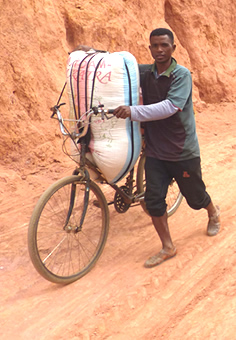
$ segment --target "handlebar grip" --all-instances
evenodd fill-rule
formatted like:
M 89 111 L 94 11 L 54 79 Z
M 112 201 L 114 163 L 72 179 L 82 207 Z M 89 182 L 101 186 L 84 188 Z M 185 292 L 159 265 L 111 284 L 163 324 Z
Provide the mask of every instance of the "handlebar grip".
M 99 113 L 108 114 L 112 114 L 114 113 L 114 109 L 104 109 L 104 105 L 100 105 L 97 107 L 92 107 L 92 109 L 95 115 L 97 115 Z

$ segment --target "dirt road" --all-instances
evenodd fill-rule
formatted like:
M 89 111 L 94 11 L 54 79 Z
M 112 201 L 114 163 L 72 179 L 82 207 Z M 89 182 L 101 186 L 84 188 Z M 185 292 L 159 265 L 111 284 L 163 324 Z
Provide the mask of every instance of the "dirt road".
M 216 237 L 209 237 L 205 235 L 207 219 L 206 211 L 192 211 L 184 201 L 179 209 L 169 220 L 172 236 L 178 251 L 177 256 L 158 267 L 147 269 L 143 267 L 144 261 L 160 249 L 160 242 L 147 216 L 139 206 L 132 208 L 125 214 L 119 214 L 110 205 L 110 232 L 104 252 L 94 269 L 79 281 L 67 286 L 59 286 L 48 282 L 38 275 L 29 259 L 27 247 L 27 231 L 29 219 L 34 205 L 45 188 L 58 178 L 71 173 L 73 166 L 70 162 L 53 165 L 22 178 L 6 170 L 5 177 L 10 182 L 1 203 L 0 222 L 1 227 L 0 262 L 0 339 L 7 340 L 69 340 L 108 339 L 121 340 L 138 339 L 231 340 L 236 339 L 236 213 L 234 205 L 236 201 L 236 107 L 235 103 L 224 103 L 219 106 L 210 105 L 196 115 L 197 127 L 201 147 L 203 175 L 209 192 L 213 199 L 221 208 L 222 230 Z M 104 187 L 107 196 L 111 195 L 109 189 Z

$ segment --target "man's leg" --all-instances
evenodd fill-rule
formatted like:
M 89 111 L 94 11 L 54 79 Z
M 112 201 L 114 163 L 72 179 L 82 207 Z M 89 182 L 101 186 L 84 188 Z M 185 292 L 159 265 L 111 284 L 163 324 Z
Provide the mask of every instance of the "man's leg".
M 160 264 L 166 260 L 176 255 L 176 249 L 173 244 L 170 234 L 169 229 L 167 218 L 167 212 L 162 216 L 158 217 L 156 216 L 152 216 L 152 221 L 155 228 L 159 236 L 162 243 L 162 249 L 158 254 L 153 256 L 146 261 L 144 266 L 149 268 Z
M 215 205 L 211 201 L 209 205 L 205 208 L 207 210 L 209 219 L 207 227 L 207 235 L 212 236 L 213 236 L 217 235 L 220 229 L 220 210 L 218 206 L 213 206 Z
M 166 211 L 164 215 L 159 217 L 155 216 L 152 216 L 152 221 L 155 228 L 161 240 L 163 249 L 166 251 L 172 250 L 174 248 L 172 240 L 170 235 L 168 223 L 167 218 L 167 213 Z
M 207 235 L 211 236 L 215 236 L 219 232 L 220 228 L 220 211 L 219 207 L 213 204 L 209 195 L 206 191 L 206 187 L 204 182 L 203 182 L 200 162 L 200 158 L 196 158 L 186 161 L 179 162 L 175 166 L 175 177 L 181 191 L 190 207 L 194 209 L 198 210 L 203 208 L 207 210 L 209 218 L 207 228 Z
M 155 266 L 172 257 L 176 254 L 176 250 L 173 244 L 170 234 L 167 219 L 167 214 L 166 210 L 167 206 L 165 200 L 169 184 L 170 184 L 172 177 L 173 176 L 169 175 L 164 161 L 160 161 L 153 158 L 147 157 L 145 166 L 146 176 L 146 187 L 145 200 L 147 209 L 152 219 L 153 224 L 160 238 L 162 245 L 162 249 L 157 255 L 153 256 L 145 262 L 145 267 L 151 267 Z

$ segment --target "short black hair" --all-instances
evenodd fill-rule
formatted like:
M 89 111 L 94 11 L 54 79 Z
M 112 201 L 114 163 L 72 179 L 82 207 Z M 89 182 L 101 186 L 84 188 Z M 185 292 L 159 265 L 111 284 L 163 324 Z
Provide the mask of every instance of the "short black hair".
M 168 35 L 172 43 L 173 45 L 174 43 L 174 36 L 172 32 L 173 31 L 168 30 L 170 29 L 164 28 L 156 28 L 158 29 L 154 29 L 150 34 L 150 39 L 153 36 Z

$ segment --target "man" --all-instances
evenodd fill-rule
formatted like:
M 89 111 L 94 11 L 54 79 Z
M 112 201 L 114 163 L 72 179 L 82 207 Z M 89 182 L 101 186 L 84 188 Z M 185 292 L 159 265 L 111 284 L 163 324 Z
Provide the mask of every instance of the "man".
M 205 185 L 202 179 L 200 160 L 200 153 L 195 123 L 192 100 L 192 81 L 190 71 L 182 66 L 178 65 L 172 55 L 176 47 L 173 34 L 169 29 L 159 28 L 151 31 L 149 48 L 155 62 L 150 69 L 145 72 L 141 84 L 144 105 L 136 106 L 121 106 L 115 109 L 114 114 L 119 118 L 129 118 L 134 121 L 144 122 L 144 131 L 146 146 L 146 162 L 145 166 L 146 180 L 146 187 L 145 200 L 147 209 L 151 215 L 152 221 L 162 243 L 162 249 L 158 254 L 151 257 L 145 262 L 145 267 L 153 267 L 174 256 L 177 252 L 171 238 L 168 225 L 165 199 L 170 181 L 175 178 L 183 195 L 190 207 L 197 210 L 203 208 L 207 210 L 209 219 L 207 227 L 207 234 L 212 237 L 219 232 L 220 226 L 219 207 L 215 206 L 205 189 Z

